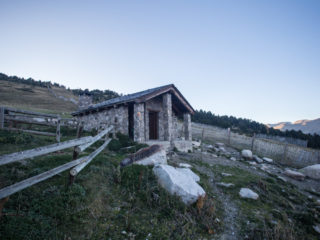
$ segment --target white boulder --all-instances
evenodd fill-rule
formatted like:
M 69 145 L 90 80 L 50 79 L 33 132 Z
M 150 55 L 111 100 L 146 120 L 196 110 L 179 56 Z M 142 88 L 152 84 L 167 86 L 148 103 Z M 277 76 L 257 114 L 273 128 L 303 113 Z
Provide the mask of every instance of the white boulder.
M 248 188 L 241 188 L 240 192 L 239 193 L 240 197 L 243 198 L 247 198 L 257 200 L 259 196 L 259 195 L 250 189 Z
M 138 161 L 134 162 L 134 164 L 143 165 L 152 165 L 167 164 L 167 162 L 166 151 L 162 148 L 161 150 L 157 152 L 150 156 Z
M 312 165 L 304 168 L 300 170 L 302 173 L 309 177 L 313 179 L 317 179 L 316 180 L 320 179 L 320 164 L 314 164 L 316 165 Z
M 188 168 L 176 168 L 176 170 L 188 176 L 189 177 L 191 177 L 195 182 L 199 182 L 200 181 L 200 177 L 191 170 Z
M 274 161 L 272 159 L 265 157 L 264 156 L 263 160 L 268 163 L 272 163 Z
M 244 157 L 246 159 L 252 159 L 253 155 L 252 156 L 252 151 L 250 150 L 244 149 L 244 151 L 243 149 L 241 153 L 242 157 Z
M 305 175 L 299 172 L 287 169 L 288 170 L 285 170 L 283 174 L 294 179 L 299 180 L 304 180 L 305 176 Z
M 195 180 L 190 176 L 182 172 L 171 166 L 161 164 L 163 165 L 158 165 L 153 168 L 153 171 L 157 178 L 160 185 L 165 189 L 172 195 L 178 195 L 185 204 L 191 204 L 197 201 L 200 196 L 205 196 L 205 192 L 201 186 L 195 182 Z

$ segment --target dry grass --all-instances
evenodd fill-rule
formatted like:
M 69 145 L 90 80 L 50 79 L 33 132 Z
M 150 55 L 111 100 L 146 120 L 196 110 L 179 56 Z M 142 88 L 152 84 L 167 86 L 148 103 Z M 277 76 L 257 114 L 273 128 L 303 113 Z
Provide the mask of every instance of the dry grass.
M 5 81 L 0 81 L 0 105 L 5 106 L 19 108 L 27 110 L 31 110 L 48 113 L 69 113 L 76 110 L 77 106 L 74 104 L 57 98 L 50 93 L 47 88 L 44 88 L 36 86 L 32 86 L 24 84 Z M 65 89 L 61 88 L 53 87 L 54 91 L 59 95 L 69 98 L 77 99 L 72 92 L 70 92 Z

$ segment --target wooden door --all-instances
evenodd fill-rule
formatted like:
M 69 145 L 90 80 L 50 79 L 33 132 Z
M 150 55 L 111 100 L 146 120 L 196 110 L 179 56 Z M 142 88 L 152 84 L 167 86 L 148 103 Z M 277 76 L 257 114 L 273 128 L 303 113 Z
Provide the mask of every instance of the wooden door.
M 158 112 L 150 111 L 149 112 L 149 139 L 152 140 L 158 139 Z

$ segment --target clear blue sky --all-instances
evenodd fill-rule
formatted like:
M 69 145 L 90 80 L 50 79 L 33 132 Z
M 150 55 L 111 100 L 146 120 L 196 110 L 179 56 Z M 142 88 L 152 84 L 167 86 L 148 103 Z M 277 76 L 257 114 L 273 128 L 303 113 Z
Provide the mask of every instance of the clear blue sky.
M 0 72 L 27 78 L 31 77 L 38 80 L 57 82 L 71 88 L 109 89 L 126 94 L 170 83 L 174 83 L 196 109 L 209 110 L 220 115 L 230 115 L 252 119 L 265 123 L 320 118 L 320 0 L 257 1 L 226 0 L 216 1 L 45 1 L 6 1 L 0 0 Z

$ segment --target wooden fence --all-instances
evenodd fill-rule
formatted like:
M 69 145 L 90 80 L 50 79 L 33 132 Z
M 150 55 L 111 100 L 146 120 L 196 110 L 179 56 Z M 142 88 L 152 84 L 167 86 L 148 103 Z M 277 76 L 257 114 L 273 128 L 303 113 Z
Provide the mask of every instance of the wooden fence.
M 60 115 L 50 114 L 41 113 L 12 108 L 6 107 L 0 107 L 0 129 L 5 129 L 5 130 L 26 132 L 28 133 L 56 137 L 57 142 L 60 142 L 61 137 L 60 128 L 62 126 L 76 127 L 77 125 L 76 120 L 69 118 L 61 118 Z M 57 128 L 55 133 L 39 131 L 32 130 L 30 129 L 32 125 L 50 126 Z M 18 128 L 18 124 L 29 124 L 29 129 Z
M 8 199 L 9 196 L 15 193 L 31 186 L 54 176 L 62 172 L 71 168 L 70 175 L 70 183 L 72 184 L 76 175 L 96 157 L 109 143 L 111 139 L 105 138 L 105 142 L 97 149 L 93 152 L 87 156 L 82 157 L 78 159 L 78 154 L 105 136 L 111 131 L 113 127 L 110 127 L 102 131 L 94 137 L 90 136 L 80 138 L 82 126 L 79 126 L 77 135 L 79 138 L 50 145 L 24 151 L 9 154 L 0 156 L 0 166 L 3 165 L 8 164 L 22 160 L 44 155 L 50 153 L 64 149 L 74 147 L 73 157 L 72 161 L 69 162 L 45 172 L 1 189 L 0 190 L 0 215 L 1 217 L 2 208 L 4 204 Z

